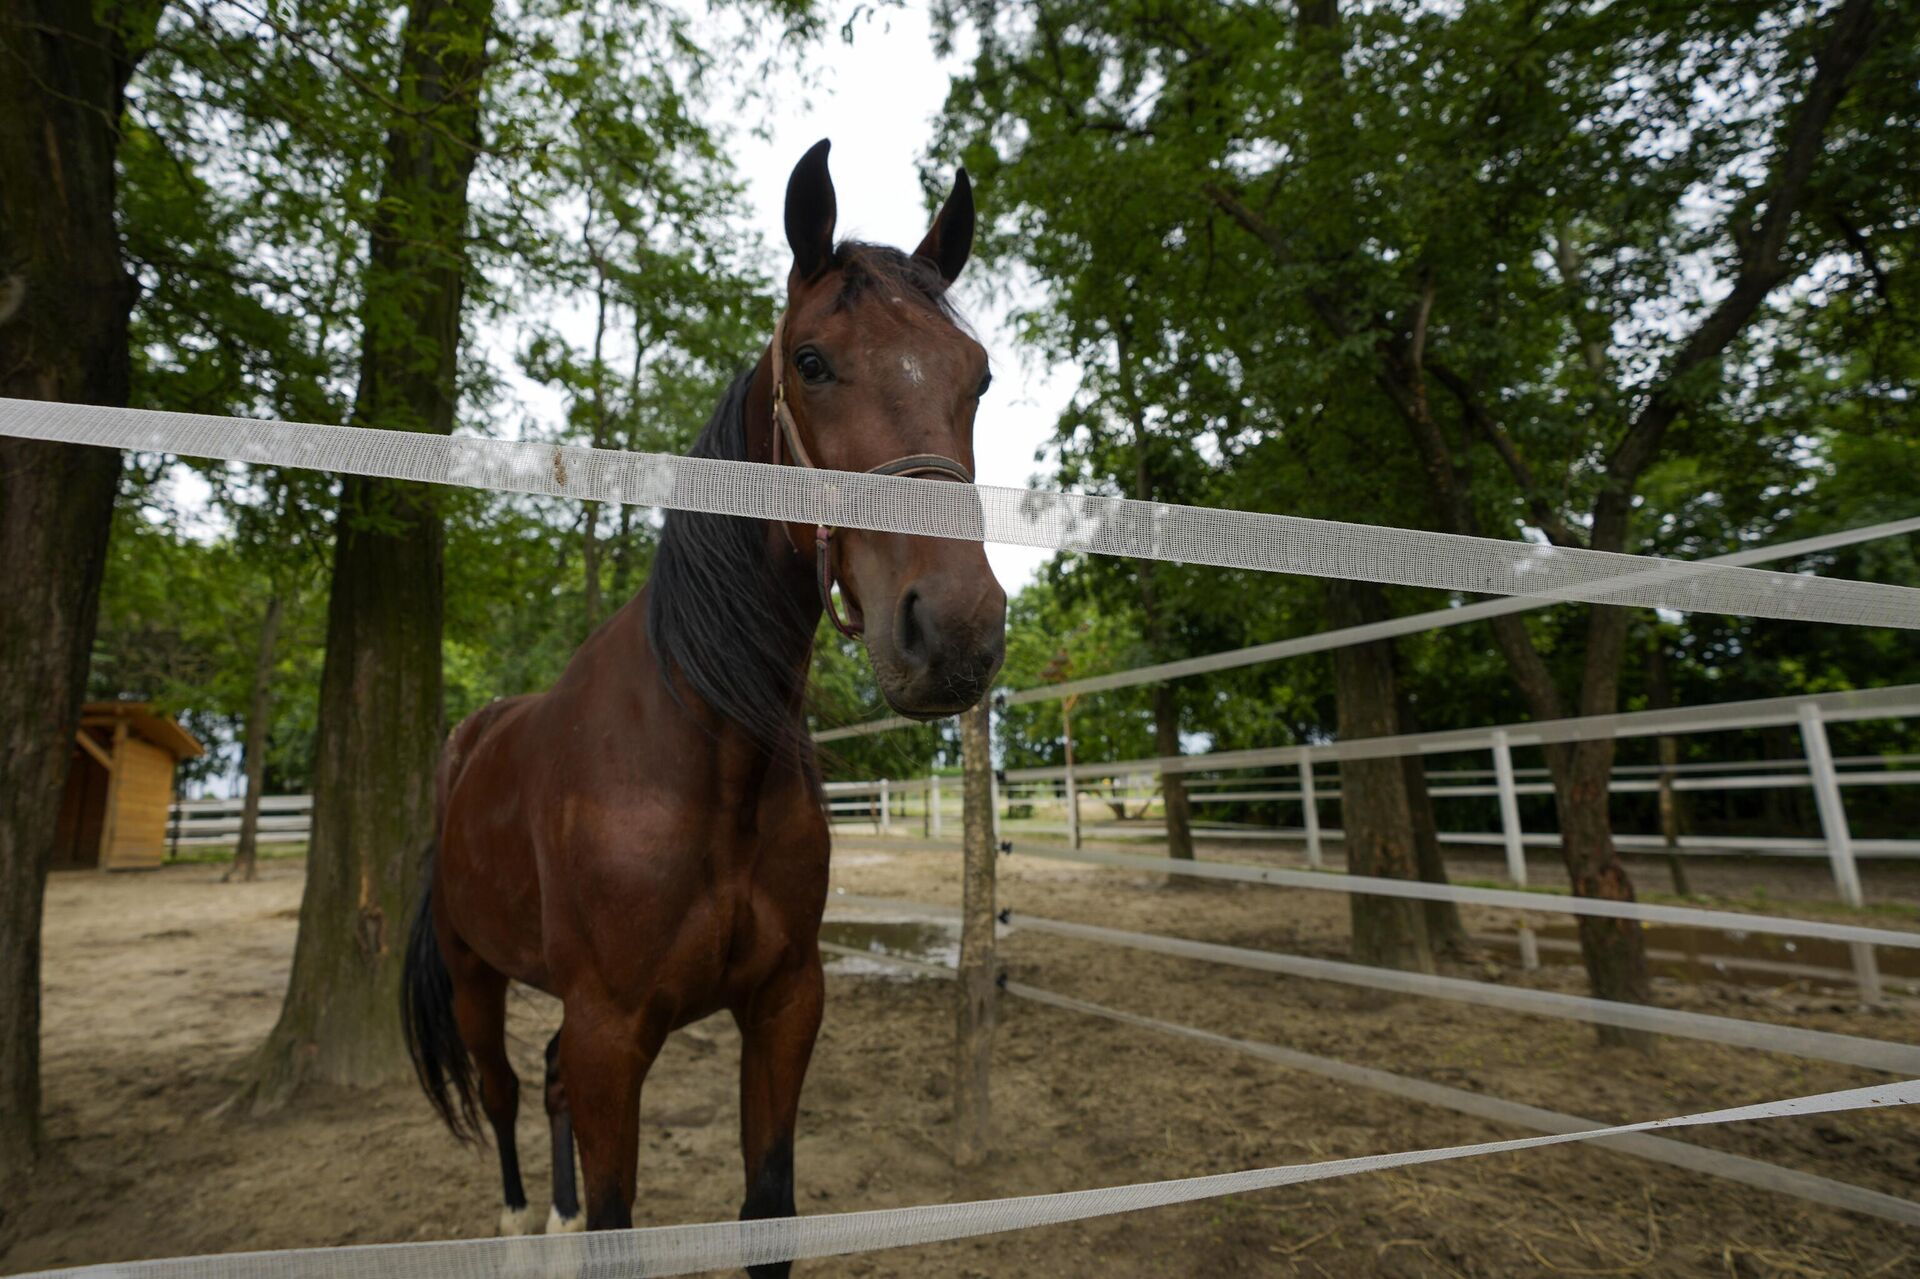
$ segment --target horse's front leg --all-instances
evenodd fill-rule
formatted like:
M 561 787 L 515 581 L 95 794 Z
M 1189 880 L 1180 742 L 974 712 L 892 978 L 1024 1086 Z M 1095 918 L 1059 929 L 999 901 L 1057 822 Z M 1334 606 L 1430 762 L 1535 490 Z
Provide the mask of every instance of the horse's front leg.
M 747 1192 L 740 1216 L 744 1220 L 794 1216 L 793 1138 L 801 1090 L 822 1016 L 824 980 L 817 949 L 773 976 L 733 1013 L 742 1033 L 741 1140 Z M 787 1279 L 790 1261 L 750 1267 L 753 1279 Z
M 569 1002 L 559 1036 L 559 1061 L 567 1105 L 578 1146 L 584 1184 L 587 1230 L 630 1228 L 636 1188 L 641 1087 L 665 1036 L 644 1019 L 597 1007 L 578 1008 Z

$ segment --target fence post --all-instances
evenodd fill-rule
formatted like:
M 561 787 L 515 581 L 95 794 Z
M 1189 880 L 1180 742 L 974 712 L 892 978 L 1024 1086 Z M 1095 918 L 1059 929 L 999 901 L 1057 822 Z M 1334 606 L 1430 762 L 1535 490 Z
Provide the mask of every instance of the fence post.
M 1062 702 L 1064 750 L 1064 786 L 1070 849 L 1079 850 L 1082 846 L 1076 782 L 1071 712 L 1075 697 L 1069 697 Z
M 990 1125 L 989 1073 L 995 1010 L 995 881 L 997 846 L 993 821 L 997 810 L 990 745 L 990 710 L 984 702 L 960 715 L 963 757 L 963 885 L 962 930 L 959 960 L 955 1076 L 955 1162 L 964 1168 L 978 1163 L 988 1152 Z
M 1516 885 L 1525 886 L 1527 881 L 1523 836 L 1517 805 L 1517 793 L 1508 737 L 1504 730 L 1494 730 L 1491 747 L 1496 776 L 1502 832 L 1509 877 Z
M 1322 838 L 1320 829 L 1314 778 L 1314 767 L 1310 759 L 1304 756 L 1297 762 L 1303 809 L 1308 865 L 1317 870 L 1323 866 Z
M 1510 880 L 1523 888 L 1527 883 L 1523 833 L 1518 812 L 1517 793 L 1508 737 L 1504 730 L 1495 730 L 1492 742 L 1504 847 Z M 1539 968 L 1537 938 L 1523 915 L 1517 930 L 1517 941 L 1522 970 L 1530 972 Z
M 879 784 L 879 833 L 883 836 L 887 834 L 890 826 L 890 781 L 884 777 Z
M 941 789 L 939 773 L 935 772 L 930 777 L 929 802 L 929 837 L 937 840 L 942 837 Z
M 1845 904 L 1857 908 L 1864 904 L 1864 896 L 1852 847 L 1850 829 L 1819 704 L 1807 700 L 1798 706 L 1799 726 L 1813 790 L 1836 885 Z M 1868 943 L 1850 943 L 1855 979 L 1863 1000 L 1877 1003 L 1882 995 L 1874 948 Z

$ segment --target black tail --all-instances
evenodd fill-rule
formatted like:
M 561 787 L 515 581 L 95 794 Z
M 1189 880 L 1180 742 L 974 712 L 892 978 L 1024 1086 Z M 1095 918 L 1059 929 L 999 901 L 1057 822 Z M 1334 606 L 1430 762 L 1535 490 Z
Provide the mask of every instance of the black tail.
M 424 885 L 412 925 L 403 969 L 401 1009 L 404 1033 L 419 1082 L 433 1106 L 456 1137 L 466 1141 L 479 1142 L 473 1062 L 460 1036 L 454 1014 L 451 976 L 439 947 L 432 918 L 433 848 L 429 848 L 422 879 Z

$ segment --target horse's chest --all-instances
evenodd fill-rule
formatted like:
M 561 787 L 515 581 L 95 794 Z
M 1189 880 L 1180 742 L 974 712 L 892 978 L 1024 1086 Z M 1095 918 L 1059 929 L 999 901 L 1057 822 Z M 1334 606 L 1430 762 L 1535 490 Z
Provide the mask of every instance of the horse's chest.
M 813 960 L 828 887 L 827 841 L 823 829 L 816 831 L 788 830 L 781 838 L 729 839 L 707 844 L 701 856 L 701 888 L 668 925 L 670 940 L 647 979 L 656 986 L 655 997 L 676 1010 L 675 1021 L 681 1024 L 725 1007 L 738 1006 L 777 972 Z

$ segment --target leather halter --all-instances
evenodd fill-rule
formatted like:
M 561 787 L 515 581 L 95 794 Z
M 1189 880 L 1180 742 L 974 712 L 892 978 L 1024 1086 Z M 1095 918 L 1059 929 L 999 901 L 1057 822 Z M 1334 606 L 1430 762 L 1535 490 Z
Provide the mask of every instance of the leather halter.
M 772 440 L 772 460 L 780 465 L 783 438 L 796 466 L 808 469 L 820 469 L 804 445 L 786 398 L 784 383 L 784 329 L 785 313 L 776 321 L 770 351 L 773 392 L 773 417 L 777 428 Z M 870 469 L 867 474 L 919 477 L 944 477 L 970 485 L 975 482 L 970 472 L 958 462 L 937 454 L 916 454 L 900 457 Z M 832 540 L 836 529 L 821 523 L 815 530 L 816 581 L 824 611 L 841 635 L 858 639 L 864 628 L 850 625 L 841 618 L 833 599 Z M 793 543 L 796 553 L 801 552 L 797 542 Z M 789 541 L 794 541 L 788 525 Z

